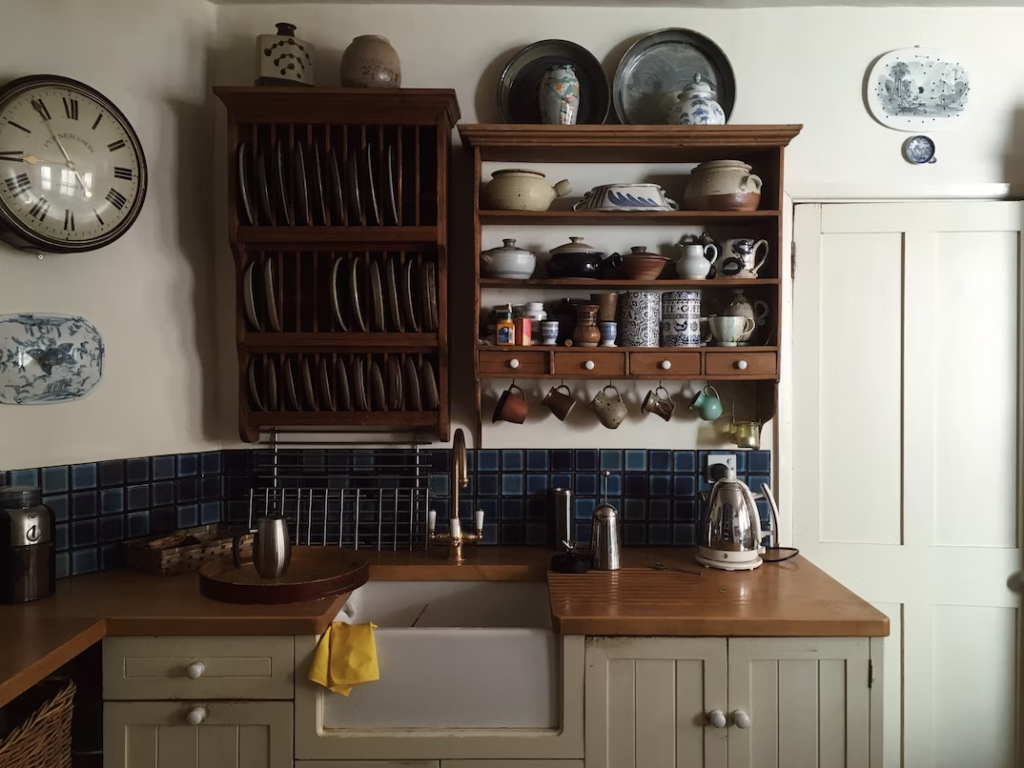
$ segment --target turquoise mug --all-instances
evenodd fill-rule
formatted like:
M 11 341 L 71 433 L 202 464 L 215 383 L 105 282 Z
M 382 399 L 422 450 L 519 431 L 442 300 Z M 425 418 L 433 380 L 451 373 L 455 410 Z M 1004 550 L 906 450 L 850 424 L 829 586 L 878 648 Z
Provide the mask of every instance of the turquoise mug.
M 698 392 L 692 400 L 689 407 L 693 411 L 702 419 L 708 421 L 713 421 L 717 419 L 722 415 L 723 409 L 722 403 L 719 395 L 713 386 L 709 385 L 702 390 Z

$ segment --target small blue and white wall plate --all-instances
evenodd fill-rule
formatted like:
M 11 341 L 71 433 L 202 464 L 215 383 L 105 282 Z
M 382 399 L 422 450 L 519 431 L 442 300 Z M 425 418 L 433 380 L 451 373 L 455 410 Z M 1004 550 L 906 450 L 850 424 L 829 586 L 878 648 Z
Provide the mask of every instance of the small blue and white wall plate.
M 903 152 L 906 160 L 914 165 L 936 163 L 935 142 L 928 137 L 923 135 L 919 135 L 908 138 L 903 146 Z
M 102 379 L 104 346 L 100 332 L 87 320 L 78 316 L 25 313 L 0 315 L 0 404 L 39 405 L 77 400 L 88 394 Z

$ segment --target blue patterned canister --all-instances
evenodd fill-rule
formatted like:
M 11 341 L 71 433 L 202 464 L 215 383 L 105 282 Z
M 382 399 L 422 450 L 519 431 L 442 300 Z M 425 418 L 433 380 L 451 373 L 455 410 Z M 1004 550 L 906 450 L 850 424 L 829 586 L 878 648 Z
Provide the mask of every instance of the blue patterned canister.
M 672 291 L 662 294 L 661 315 L 661 346 L 678 347 L 697 347 L 701 346 L 700 325 L 701 299 L 700 291 L 691 290 L 687 291 Z
M 619 303 L 619 346 L 638 347 L 659 347 L 661 314 L 661 297 L 657 292 L 629 291 L 621 295 Z

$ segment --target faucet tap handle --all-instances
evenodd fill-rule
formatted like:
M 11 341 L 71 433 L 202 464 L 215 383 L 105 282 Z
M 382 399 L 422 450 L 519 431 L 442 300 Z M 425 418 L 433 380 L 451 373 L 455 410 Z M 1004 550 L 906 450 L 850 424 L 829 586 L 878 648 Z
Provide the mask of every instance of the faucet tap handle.
M 476 531 L 478 534 L 482 535 L 483 531 L 484 514 L 484 510 L 480 509 L 476 509 L 474 514 Z
M 427 522 L 428 530 L 431 534 L 435 531 L 437 514 L 436 509 L 429 509 L 428 512 L 428 517 Z

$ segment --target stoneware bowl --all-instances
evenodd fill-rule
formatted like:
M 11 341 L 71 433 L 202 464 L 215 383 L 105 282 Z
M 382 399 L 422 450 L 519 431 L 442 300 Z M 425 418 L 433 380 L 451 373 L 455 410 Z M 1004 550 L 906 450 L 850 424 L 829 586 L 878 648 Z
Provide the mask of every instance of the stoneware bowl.
M 624 277 L 630 280 L 654 280 L 658 278 L 669 259 L 658 254 L 649 253 L 641 246 L 631 248 L 632 253 L 624 255 L 622 270 Z

